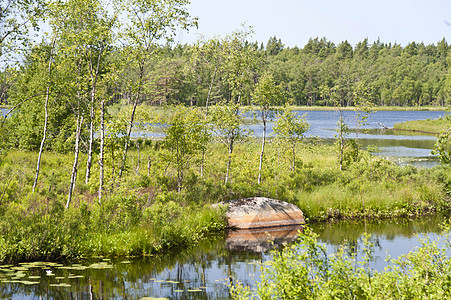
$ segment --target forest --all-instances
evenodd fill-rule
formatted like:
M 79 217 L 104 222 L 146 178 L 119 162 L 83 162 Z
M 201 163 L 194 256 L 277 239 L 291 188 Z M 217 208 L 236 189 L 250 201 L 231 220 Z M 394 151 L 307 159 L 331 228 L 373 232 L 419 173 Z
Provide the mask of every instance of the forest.
M 274 36 L 265 43 L 252 42 L 252 28 L 244 27 L 228 36 L 208 40 L 200 39 L 194 44 L 182 44 L 167 43 L 153 45 L 144 61 L 143 70 L 143 86 L 138 103 L 155 106 L 180 104 L 203 106 L 233 99 L 233 80 L 241 79 L 242 97 L 240 104 L 251 105 L 251 91 L 263 73 L 268 72 L 274 75 L 275 81 L 282 86 L 292 104 L 299 106 L 334 106 L 333 98 L 340 98 L 342 106 L 356 106 L 355 94 L 365 92 L 366 97 L 374 106 L 446 106 L 449 100 L 448 60 L 449 45 L 445 39 L 430 45 L 413 42 L 405 46 L 377 41 L 370 44 L 366 38 L 353 47 L 346 40 L 336 45 L 325 38 L 312 38 L 302 48 L 285 46 L 281 40 Z M 131 58 L 128 48 L 123 48 L 110 41 L 110 45 L 102 45 L 100 57 L 91 52 L 93 66 L 99 61 L 98 77 L 102 78 L 114 74 L 114 83 L 110 82 L 107 89 L 108 105 L 116 103 L 133 103 L 133 93 L 129 84 L 140 77 L 127 57 Z M 37 73 L 42 73 L 45 69 L 36 70 L 37 59 L 48 61 L 52 45 L 50 40 L 45 40 L 27 53 L 21 66 L 2 70 L 1 100 L 3 104 L 15 105 L 21 96 L 18 87 L 29 81 Z M 239 78 L 230 77 L 235 67 L 235 73 Z M 84 41 L 79 41 L 80 46 L 88 47 Z

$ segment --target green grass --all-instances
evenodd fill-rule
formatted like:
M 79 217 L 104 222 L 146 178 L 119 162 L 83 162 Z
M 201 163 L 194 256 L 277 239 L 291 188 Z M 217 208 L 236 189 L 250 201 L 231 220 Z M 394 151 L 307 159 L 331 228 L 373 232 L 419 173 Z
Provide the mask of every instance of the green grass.
M 37 192 L 32 193 L 37 153 L 9 150 L 0 165 L 0 261 L 20 261 L 96 255 L 121 256 L 149 254 L 175 247 L 191 247 L 211 234 L 222 232 L 225 226 L 224 212 L 209 208 L 210 204 L 226 200 L 256 196 L 264 196 L 294 203 L 301 208 L 309 222 L 340 219 L 410 217 L 450 209 L 451 193 L 451 170 L 449 166 L 418 170 L 412 167 L 399 167 L 390 162 L 364 152 L 343 171 L 339 170 L 336 147 L 311 142 L 298 145 L 296 169 L 292 170 L 291 153 L 285 151 L 286 147 L 273 138 L 269 140 L 266 148 L 261 185 L 257 184 L 260 141 L 253 138 L 235 145 L 229 184 L 223 184 L 227 162 L 227 150 L 224 144 L 213 142 L 207 147 L 202 177 L 200 173 L 201 155 L 194 157 L 184 172 L 182 190 L 177 192 L 176 170 L 162 159 L 164 152 L 159 141 L 146 141 L 140 146 L 139 157 L 135 145 L 130 149 L 125 175 L 120 181 L 116 176 L 122 152 L 118 149 L 114 159 L 107 149 L 105 196 L 100 205 L 97 200 L 98 180 L 98 163 L 93 165 L 91 182 L 84 184 L 86 155 L 82 154 L 74 197 L 68 210 L 64 209 L 68 192 L 71 167 L 73 158 L 71 154 L 44 153 Z
M 451 126 L 451 115 L 444 116 L 446 117 L 435 119 L 417 120 L 394 124 L 394 129 L 403 130 L 422 132 L 437 134 L 444 131 Z

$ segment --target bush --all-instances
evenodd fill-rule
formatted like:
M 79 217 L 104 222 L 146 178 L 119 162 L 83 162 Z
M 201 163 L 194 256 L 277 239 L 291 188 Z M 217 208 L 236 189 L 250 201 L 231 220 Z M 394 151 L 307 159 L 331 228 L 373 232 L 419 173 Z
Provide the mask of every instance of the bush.
M 445 226 L 442 240 L 433 241 L 426 239 L 421 240 L 422 246 L 416 250 L 400 257 L 389 261 L 389 265 L 384 271 L 380 272 L 368 266 L 372 256 L 373 245 L 370 240 L 370 236 L 365 236 L 359 240 L 362 249 L 358 254 L 343 246 L 334 254 L 328 256 L 325 246 L 317 242 L 317 236 L 308 228 L 301 234 L 297 243 L 272 252 L 273 260 L 261 265 L 262 272 L 260 277 L 261 281 L 255 286 L 244 286 L 240 284 L 232 287 L 232 298 L 237 299 L 365 299 L 449 299 L 451 295 L 451 259 L 447 253 L 451 247 L 450 226 Z

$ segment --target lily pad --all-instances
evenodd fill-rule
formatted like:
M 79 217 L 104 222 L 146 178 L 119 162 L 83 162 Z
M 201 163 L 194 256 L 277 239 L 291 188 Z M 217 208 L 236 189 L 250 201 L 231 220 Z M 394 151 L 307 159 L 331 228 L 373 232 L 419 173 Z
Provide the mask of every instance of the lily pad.
M 18 271 L 28 271 L 29 269 L 30 268 L 22 267 L 13 267 L 10 269 Z
M 101 262 L 99 263 L 92 264 L 88 267 L 94 269 L 111 269 L 114 267 L 111 265 L 106 264 L 108 263 Z
M 165 281 L 168 283 L 178 284 L 180 282 L 174 281 Z
M 28 285 L 35 285 L 40 283 L 41 282 L 31 281 L 22 281 L 23 284 Z
M 71 287 L 71 285 L 66 283 L 61 283 L 59 284 L 51 284 L 48 286 L 53 287 Z
M 8 269 L 14 266 L 12 265 L 2 265 L 1 264 L 0 269 Z

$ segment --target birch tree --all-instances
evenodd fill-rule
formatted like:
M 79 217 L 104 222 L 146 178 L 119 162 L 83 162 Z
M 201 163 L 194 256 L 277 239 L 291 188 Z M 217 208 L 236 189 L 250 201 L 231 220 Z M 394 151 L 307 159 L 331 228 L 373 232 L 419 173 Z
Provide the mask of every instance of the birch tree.
M 171 41 L 177 29 L 181 28 L 185 30 L 192 26 L 197 26 L 197 22 L 195 18 L 191 18 L 188 13 L 186 7 L 190 2 L 186 0 L 124 0 L 123 3 L 127 9 L 129 22 L 123 30 L 124 34 L 123 37 L 125 45 L 124 53 L 125 57 L 128 57 L 129 67 L 133 70 L 135 75 L 128 85 L 133 95 L 132 106 L 128 128 L 125 140 L 121 166 L 119 172 L 121 178 L 125 167 L 131 132 L 133 128 L 136 110 L 137 105 L 142 101 L 146 83 L 147 67 L 149 59 L 156 56 L 158 48 L 158 43 Z
M 296 171 L 296 150 L 297 146 L 303 138 L 305 133 L 309 130 L 310 126 L 306 119 L 306 114 L 301 116 L 285 107 L 282 113 L 277 120 L 275 125 L 273 128 L 274 132 L 276 133 L 278 138 L 284 141 L 288 144 L 291 149 L 291 159 L 292 171 Z
M 32 28 L 37 29 L 44 12 L 45 2 L 41 0 L 32 0 L 28 1 L 14 0 L 5 0 L 0 3 L 0 60 L 2 63 L 2 67 L 18 61 L 20 57 L 18 54 L 29 50 L 31 42 L 29 33 Z
M 67 76 L 64 88 L 69 99 L 73 99 L 71 102 L 76 122 L 74 153 L 74 159 L 66 208 L 70 205 L 75 184 L 77 179 L 80 144 L 85 120 L 87 120 L 89 129 L 88 156 L 86 179 L 88 182 L 92 160 L 92 151 L 96 104 L 96 96 L 98 80 L 103 68 L 102 62 L 105 58 L 105 49 L 109 47 L 112 39 L 111 32 L 116 19 L 105 11 L 101 2 L 97 0 L 70 0 L 66 2 L 55 2 L 51 7 L 51 25 L 54 32 L 59 32 L 58 44 L 60 49 L 61 62 L 64 66 Z
M 178 191 L 181 191 L 185 172 L 196 155 L 202 151 L 206 144 L 203 139 L 209 139 L 208 133 L 206 134 L 203 122 L 204 118 L 203 114 L 199 109 L 195 108 L 176 107 L 168 122 L 167 120 L 168 127 L 165 131 L 166 135 L 162 145 L 166 150 L 164 153 L 163 158 L 166 162 L 175 166 L 177 176 L 177 187 Z
M 230 175 L 232 163 L 233 151 L 236 143 L 245 140 L 251 132 L 242 126 L 242 117 L 239 111 L 239 105 L 231 102 L 227 104 L 223 105 L 217 105 L 212 107 L 211 115 L 212 121 L 217 138 L 226 145 L 228 152 L 227 165 L 224 183 L 228 183 L 230 179 Z
M 278 106 L 282 105 L 285 101 L 285 95 L 282 89 L 279 85 L 276 85 L 274 79 L 272 75 L 268 73 L 264 73 L 259 82 L 258 82 L 252 95 L 253 99 L 253 103 L 259 107 L 259 112 L 261 120 L 263 124 L 262 144 L 261 149 L 259 161 L 258 184 L 262 183 L 261 182 L 261 172 L 263 163 L 263 159 L 265 147 L 266 139 L 267 122 L 273 118 L 278 110 Z
M 52 79 L 52 72 L 54 56 L 55 44 L 57 36 L 55 35 L 52 40 L 48 61 L 48 68 L 46 76 L 47 80 L 46 85 L 46 90 L 44 108 L 44 115 L 45 113 L 44 119 L 43 136 L 41 142 L 38 155 L 35 177 L 32 190 L 34 192 L 37 184 L 39 175 L 40 169 L 41 158 L 45 143 L 47 134 L 48 114 L 48 109 L 49 101 L 51 90 L 53 84 Z

